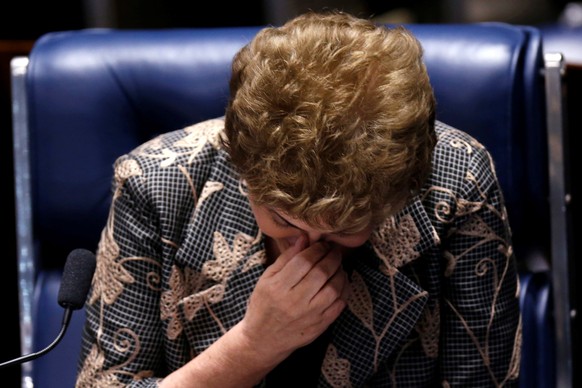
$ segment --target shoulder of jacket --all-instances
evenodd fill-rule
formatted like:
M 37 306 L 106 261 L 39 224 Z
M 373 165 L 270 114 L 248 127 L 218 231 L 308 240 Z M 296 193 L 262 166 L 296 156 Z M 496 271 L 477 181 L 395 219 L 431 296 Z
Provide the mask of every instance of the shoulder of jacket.
M 177 168 L 187 168 L 191 165 L 213 163 L 217 152 L 222 148 L 220 139 L 223 133 L 224 123 L 223 118 L 215 118 L 167 132 L 161 134 L 145 142 L 119 158 L 116 163 L 130 159 L 135 160 L 143 171 L 164 171 L 161 173 L 170 173 Z

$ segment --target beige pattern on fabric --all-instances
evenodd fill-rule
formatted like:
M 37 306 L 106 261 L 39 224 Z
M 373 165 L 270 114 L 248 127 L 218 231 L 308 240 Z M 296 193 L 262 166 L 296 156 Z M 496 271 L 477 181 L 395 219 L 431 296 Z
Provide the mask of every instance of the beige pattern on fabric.
M 96 276 L 93 277 L 92 293 L 89 299 L 89 303 L 92 304 L 101 299 L 104 304 L 112 304 L 122 292 L 125 284 L 133 283 L 135 280 L 129 272 L 123 267 L 122 263 L 117 260 L 119 256 L 119 247 L 114 239 L 112 222 L 108 221 L 106 228 L 103 230 L 97 252 Z
M 97 251 L 96 273 L 92 286 L 92 292 L 89 298 L 89 304 L 93 304 L 100 300 L 102 304 L 109 305 L 113 304 L 122 293 L 126 285 L 134 283 L 135 279 L 123 264 L 132 261 L 145 261 L 159 267 L 158 262 L 146 257 L 129 257 L 120 259 L 120 249 L 114 237 L 114 222 L 115 214 L 114 207 L 112 207 L 105 227 L 102 232 Z M 124 363 L 108 369 L 102 369 L 105 357 L 97 345 L 93 346 L 79 374 L 79 382 L 77 386 L 98 387 L 118 387 L 125 386 L 119 382 L 116 375 L 123 374 L 122 366 L 133 361 L 140 349 L 140 340 L 133 331 L 123 328 L 114 333 L 116 351 L 123 353 L 131 352 L 130 356 Z M 124 183 L 131 177 L 142 176 L 142 171 L 135 160 L 125 160 L 116 164 L 114 174 L 115 183 L 114 200 L 120 197 Z M 151 271 L 146 274 L 146 283 L 151 289 L 159 290 L 161 280 L 157 272 Z M 153 371 L 142 371 L 132 375 L 134 380 L 145 378 L 153 376 Z M 103 332 L 103 322 L 99 321 L 98 340 Z
M 378 362 L 379 353 L 379 349 L 382 339 L 387 335 L 392 324 L 398 315 L 403 311 L 414 301 L 427 295 L 426 291 L 417 293 L 401 303 L 397 302 L 397 291 L 394 286 L 394 280 L 393 275 L 397 270 L 393 267 L 389 267 L 391 273 L 387 278 L 390 283 L 391 294 L 389 296 L 392 301 L 394 312 L 390 320 L 386 321 L 383 327 L 377 328 L 374 326 L 373 305 L 372 298 L 368 288 L 361 275 L 357 272 L 352 272 L 351 292 L 347 302 L 348 307 L 352 312 L 370 332 L 375 341 L 374 362 L 373 370 L 377 371 L 379 366 Z
M 192 221 L 197 216 L 200 211 L 200 209 L 205 200 L 209 198 L 212 194 L 221 191 L 224 187 L 224 183 L 210 181 L 205 183 L 199 198 L 196 200 L 196 195 L 194 190 L 194 201 L 196 205 L 195 210 L 192 215 Z
M 109 369 L 103 369 L 103 365 L 105 360 L 104 354 L 100 350 L 97 345 L 93 345 L 90 352 L 84 362 L 77 381 L 76 388 L 118 388 L 127 386 L 118 380 L 117 375 L 123 374 L 130 375 L 136 381 L 148 378 L 154 376 L 154 372 L 150 370 L 141 371 L 134 374 L 129 374 L 122 370 L 123 365 L 130 361 L 120 365 Z M 123 351 L 126 350 L 124 345 L 120 345 L 117 350 Z M 132 357 L 133 359 L 137 353 L 137 349 Z
M 172 269 L 169 281 L 170 288 L 162 293 L 161 298 L 161 303 L 160 307 L 162 320 L 169 320 L 166 334 L 169 339 L 174 340 L 182 333 L 183 328 L 182 323 L 178 316 L 178 303 L 187 295 L 192 292 L 196 292 L 202 287 L 204 278 L 201 274 L 188 267 L 183 270 L 174 265 Z
M 356 272 L 352 273 L 351 292 L 348 299 L 348 307 L 362 322 L 370 331 L 374 331 L 373 324 L 373 309 L 372 298 L 366 285 L 360 275 Z
M 214 242 L 213 249 L 215 258 L 204 263 L 202 273 L 208 278 L 221 283 L 226 283 L 241 261 L 245 258 L 255 239 L 252 237 L 243 233 L 237 233 L 234 238 L 232 249 L 230 247 L 224 236 L 217 230 L 214 234 Z
M 224 122 L 223 118 L 217 118 L 202 122 L 189 126 L 184 129 L 189 135 L 183 139 L 187 143 L 201 143 L 208 142 L 216 149 L 221 149 L 221 138 L 223 134 Z M 176 142 L 174 145 L 181 146 L 180 142 Z
M 84 361 L 83 365 L 76 384 L 76 388 L 119 388 L 126 386 L 119 381 L 115 375 L 115 370 L 103 370 L 103 366 L 105 358 L 96 345 L 93 345 L 90 352 Z
M 208 260 L 204 264 L 200 274 L 188 268 L 184 272 L 173 266 L 170 282 L 170 289 L 162 294 L 162 319 L 169 320 L 167 335 L 169 339 L 173 340 L 179 336 L 183 329 L 178 317 L 178 306 L 183 306 L 184 315 L 187 320 L 192 320 L 203 307 L 213 318 L 223 333 L 227 332 L 224 325 L 213 311 L 211 306 L 223 300 L 227 284 L 233 273 L 239 266 L 248 253 L 249 249 L 259 240 L 243 233 L 236 233 L 232 249 L 221 232 L 214 232 L 213 260 Z M 254 254 L 243 264 L 242 272 L 247 271 L 255 265 L 262 264 L 266 261 L 266 253 L 262 250 Z M 203 284 L 209 279 L 219 283 L 202 290 Z
M 520 317 L 519 324 L 514 345 L 508 377 L 508 379 L 513 380 L 518 378 L 519 376 L 521 361 L 521 353 L 523 336 L 522 329 L 523 329 L 521 315 Z
M 457 216 L 462 216 L 477 212 L 478 211 L 483 207 L 484 202 L 482 201 L 468 201 L 464 199 L 460 199 L 458 200 L 457 201 Z
M 506 257 L 505 266 L 500 272 L 497 263 L 490 257 L 484 257 L 475 264 L 474 271 L 477 277 L 491 276 L 491 285 L 494 295 L 490 309 L 490 318 L 486 328 L 486 335 L 480 340 L 466 320 L 459 312 L 454 304 L 446 298 L 445 302 L 461 322 L 470 338 L 482 357 L 484 365 L 488 369 L 491 362 L 489 344 L 490 331 L 494 321 L 497 298 L 503 285 L 513 251 L 511 245 L 501 236 L 497 235 L 490 225 L 479 216 L 475 214 L 458 228 L 449 232 L 461 236 L 466 236 L 476 239 L 475 243 L 469 246 L 463 251 L 456 254 L 445 250 L 444 255 L 447 261 L 447 267 L 444 274 L 448 277 L 452 276 L 456 266 L 465 256 L 486 243 L 498 242 L 497 251 Z M 501 387 L 508 381 L 517 377 L 519 373 L 519 364 L 521 357 L 521 318 L 514 343 L 511 361 L 506 376 L 498 381 L 491 370 L 490 374 L 495 387 Z M 506 214 L 495 210 L 494 214 L 501 218 Z
M 191 164 L 203 149 L 206 144 L 211 144 L 213 148 L 217 149 L 221 148 L 221 139 L 224 126 L 224 121 L 220 119 L 215 119 L 188 126 L 182 130 L 188 135 L 173 143 L 171 147 L 164 147 L 162 140 L 163 135 L 157 137 L 145 143 L 134 150 L 134 155 L 144 156 L 153 159 L 160 159 L 160 167 L 165 168 L 173 166 L 178 158 L 188 155 L 187 164 Z M 184 148 L 188 151 L 178 153 L 177 148 Z
M 191 320 L 195 317 L 196 313 L 204 306 L 210 311 L 210 304 L 214 304 L 223 300 L 226 286 L 223 284 L 218 284 L 192 295 L 185 297 L 181 302 L 184 306 L 184 310 L 186 319 Z M 220 322 L 218 322 L 220 326 Z
M 438 358 L 439 348 L 440 324 L 440 306 L 437 301 L 433 309 L 427 308 L 426 307 L 415 329 L 418 332 L 423 350 L 427 357 L 434 358 Z
M 352 386 L 349 378 L 350 374 L 350 362 L 346 359 L 338 358 L 337 351 L 333 345 L 329 345 L 326 351 L 322 367 L 322 373 L 329 384 L 334 388 L 351 388 Z
M 451 276 L 459 260 L 471 251 L 484 244 L 495 240 L 499 241 L 499 245 L 498 250 L 506 256 L 511 255 L 512 251 L 511 247 L 506 247 L 506 241 L 501 237 L 495 234 L 488 224 L 482 220 L 482 218 L 476 216 L 466 223 L 460 228 L 454 231 L 457 235 L 462 235 L 480 238 L 479 242 L 471 246 L 456 256 L 445 250 L 443 254 L 447 261 L 447 267 L 444 273 L 446 277 Z M 488 261 L 490 259 L 484 259 Z
M 112 207 L 105 227 L 102 232 L 97 251 L 96 270 L 92 287 L 92 292 L 89 298 L 89 303 L 92 304 L 100 299 L 107 304 L 112 304 L 123 290 L 124 284 L 133 283 L 134 279 L 130 274 L 117 259 L 120 253 L 119 247 L 113 235 L 113 222 L 115 215 Z M 122 188 L 125 183 L 130 177 L 143 175 L 138 163 L 132 160 L 127 160 L 120 163 L 116 164 L 114 174 L 115 183 L 114 200 L 119 197 Z
M 221 120 L 216 119 L 200 123 L 187 127 L 184 129 L 188 134 L 187 136 L 174 143 L 174 146 L 179 147 L 191 148 L 191 153 L 187 163 L 191 164 L 196 157 L 207 143 L 211 144 L 216 149 L 220 148 L 220 133 L 225 123 Z M 176 154 L 171 156 L 175 158 L 180 154 Z
M 261 250 L 252 255 L 244 264 L 242 270 L 243 273 L 248 271 L 252 268 L 257 265 L 265 265 L 267 261 L 267 257 L 266 252 L 265 250 Z
M 406 213 L 398 222 L 394 216 L 389 218 L 372 233 L 370 240 L 374 250 L 385 266 L 384 272 L 388 274 L 390 267 L 399 268 L 420 256 L 420 253 L 415 249 L 421 238 L 420 233 L 411 215 Z
M 125 160 L 115 165 L 114 178 L 116 186 L 116 189 L 114 193 L 114 199 L 118 198 L 125 182 L 131 177 L 137 176 L 141 176 L 143 173 L 137 161 L 133 160 Z
M 481 143 L 474 138 L 468 140 L 458 138 L 455 134 L 459 132 L 456 128 L 451 130 L 447 130 L 442 133 L 440 137 L 442 138 L 444 137 L 453 136 L 453 139 L 450 140 L 449 143 L 453 148 L 466 148 L 467 154 L 472 154 L 473 148 L 480 149 L 485 149 L 482 143 Z

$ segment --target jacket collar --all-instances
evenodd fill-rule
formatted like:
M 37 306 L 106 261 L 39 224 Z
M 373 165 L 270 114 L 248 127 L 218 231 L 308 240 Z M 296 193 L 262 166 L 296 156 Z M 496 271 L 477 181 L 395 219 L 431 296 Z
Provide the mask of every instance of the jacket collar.
M 399 268 L 413 261 L 419 257 L 430 248 L 440 243 L 440 239 L 423 205 L 419 196 L 415 196 L 409 204 L 397 214 L 386 219 L 372 234 L 370 242 L 375 253 L 382 262 L 384 268 Z

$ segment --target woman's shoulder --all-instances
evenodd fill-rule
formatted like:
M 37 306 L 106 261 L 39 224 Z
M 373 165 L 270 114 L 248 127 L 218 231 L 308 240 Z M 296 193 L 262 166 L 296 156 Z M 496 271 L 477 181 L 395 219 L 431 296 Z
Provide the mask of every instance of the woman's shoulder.
M 207 120 L 163 133 L 145 142 L 119 158 L 118 162 L 129 159 L 136 161 L 144 169 L 167 169 L 171 167 L 186 167 L 195 164 L 205 164 L 214 160 L 216 154 L 221 148 L 221 138 L 224 127 L 224 119 L 220 117 Z
M 201 186 L 210 178 L 212 174 L 224 177 L 231 175 L 232 169 L 225 152 L 222 148 L 220 138 L 223 132 L 224 122 L 221 118 L 216 118 L 164 133 L 146 142 L 127 153 L 118 157 L 114 164 L 114 179 L 117 185 L 124 184 L 132 187 L 135 192 L 151 193 L 172 192 L 172 196 L 186 195 L 191 195 L 192 185 Z
M 473 136 L 467 132 L 440 121 L 435 121 L 435 129 L 438 141 L 436 146 L 437 150 L 440 148 L 448 148 L 452 150 L 470 151 L 473 149 L 479 149 L 477 150 L 485 149 L 485 146 L 481 143 Z
M 435 121 L 435 129 L 437 136 L 437 142 L 434 153 L 433 162 L 437 164 L 442 163 L 450 163 L 457 164 L 474 163 L 479 161 L 483 158 L 490 160 L 490 154 L 486 147 L 475 137 L 467 132 L 447 124 L 440 121 Z
M 220 141 L 224 128 L 224 119 L 221 117 L 206 120 L 167 132 L 163 133 L 144 143 L 133 150 L 131 154 L 135 155 L 167 153 L 169 151 L 182 154 L 186 151 L 195 151 L 202 147 L 208 143 L 216 149 L 220 148 Z
M 114 184 L 117 191 L 122 189 L 131 196 L 141 197 L 143 201 L 161 209 L 181 210 L 176 204 L 190 209 L 196 201 L 206 184 L 223 185 L 227 182 L 232 185 L 234 174 L 225 152 L 222 148 L 220 139 L 224 121 L 219 118 L 202 122 L 162 134 L 148 141 L 131 151 L 117 158 L 114 165 Z
M 478 139 L 467 132 L 442 122 L 438 121 L 434 124 L 438 139 L 433 156 L 433 167 L 431 177 L 431 184 L 433 185 L 449 187 L 453 189 L 467 183 L 467 179 L 474 180 L 485 185 L 491 184 L 497 179 L 496 176 L 494 160 L 486 147 Z

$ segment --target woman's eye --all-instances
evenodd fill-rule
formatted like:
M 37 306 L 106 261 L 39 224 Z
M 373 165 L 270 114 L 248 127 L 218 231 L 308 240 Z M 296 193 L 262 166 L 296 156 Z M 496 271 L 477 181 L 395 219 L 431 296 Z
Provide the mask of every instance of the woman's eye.
M 275 223 L 279 226 L 284 227 L 289 227 L 293 226 L 291 225 L 287 222 L 281 218 L 277 216 L 275 216 L 272 218 L 274 222 Z
M 341 231 L 333 233 L 336 236 L 340 238 L 351 238 L 355 236 L 357 236 L 358 233 L 357 232 L 349 231 Z

